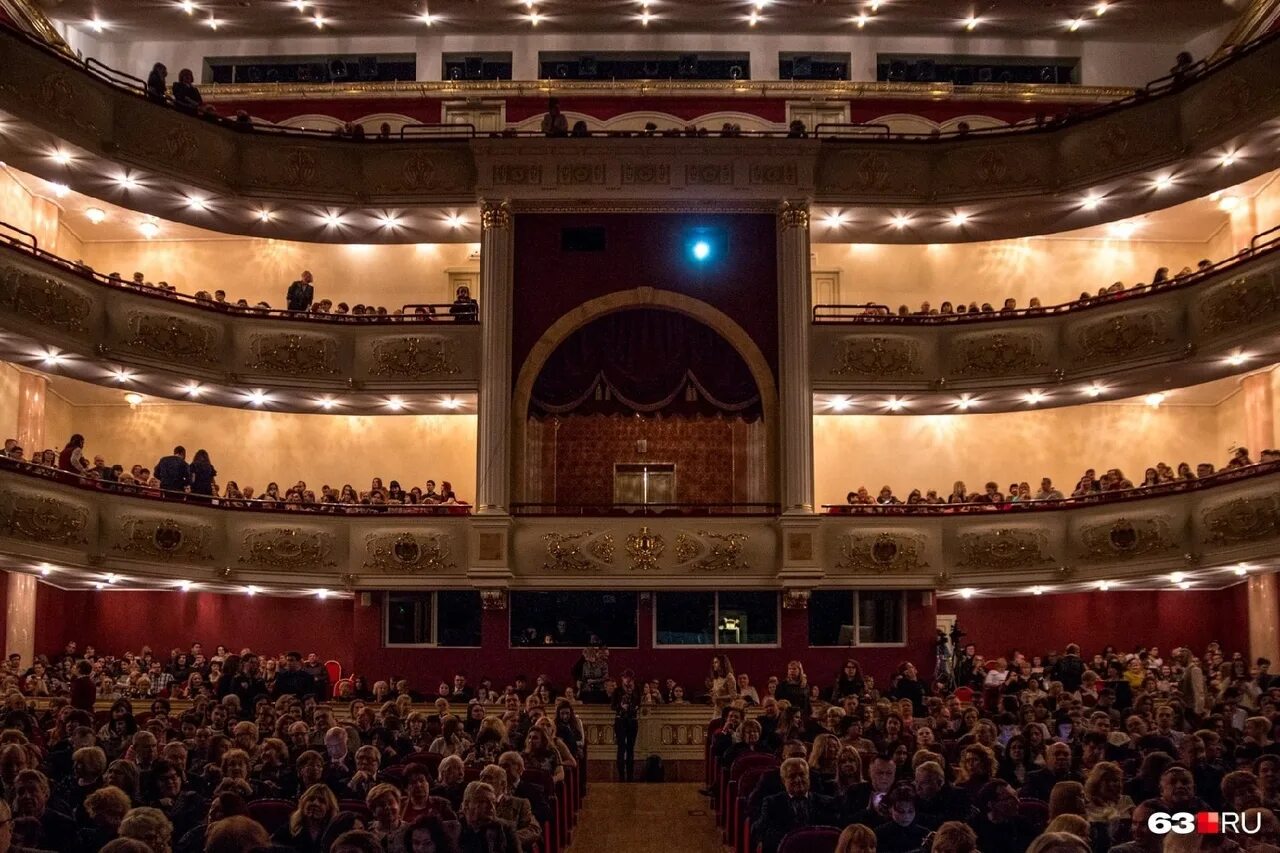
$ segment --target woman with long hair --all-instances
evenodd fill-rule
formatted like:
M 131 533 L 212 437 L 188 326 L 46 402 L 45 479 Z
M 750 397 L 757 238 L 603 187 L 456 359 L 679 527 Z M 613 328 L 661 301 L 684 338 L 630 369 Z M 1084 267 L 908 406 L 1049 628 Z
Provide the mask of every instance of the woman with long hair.
M 217 475 L 217 471 L 212 464 L 207 449 L 197 449 L 190 466 L 191 474 L 191 484 L 190 488 L 191 494 L 206 497 L 212 497 L 214 493 L 214 483 Z
M 834 682 L 831 693 L 831 702 L 838 705 L 844 697 L 849 696 L 861 698 L 865 692 L 865 681 L 860 666 L 856 660 L 849 658 L 844 663 Z
M 333 792 L 326 784 L 312 784 L 298 800 L 298 804 L 287 822 L 278 829 L 272 842 L 301 853 L 328 853 L 322 849 L 322 842 L 330 823 L 338 812 L 338 802 Z
M 705 681 L 708 697 L 718 716 L 723 709 L 738 698 L 737 681 L 732 665 L 727 655 L 719 653 L 712 656 L 708 675 Z

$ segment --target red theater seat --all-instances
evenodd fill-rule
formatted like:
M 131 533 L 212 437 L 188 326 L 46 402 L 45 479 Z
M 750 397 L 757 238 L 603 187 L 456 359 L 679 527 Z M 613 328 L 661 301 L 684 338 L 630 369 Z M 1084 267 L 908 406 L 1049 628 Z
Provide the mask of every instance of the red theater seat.
M 248 804 L 248 815 L 263 826 L 269 834 L 273 834 L 277 829 L 286 824 L 290 816 L 296 807 L 292 801 L 275 799 L 265 799 L 252 802 Z
M 816 826 L 794 830 L 786 835 L 779 844 L 778 853 L 834 853 L 841 831 L 834 827 Z

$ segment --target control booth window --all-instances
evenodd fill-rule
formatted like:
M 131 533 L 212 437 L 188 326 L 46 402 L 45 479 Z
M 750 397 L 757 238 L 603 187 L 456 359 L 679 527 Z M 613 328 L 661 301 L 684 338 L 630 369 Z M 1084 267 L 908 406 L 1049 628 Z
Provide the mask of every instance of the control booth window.
M 904 645 L 906 641 L 905 591 L 814 590 L 811 595 L 808 608 L 809 620 L 809 643 L 810 647 L 853 646 L 889 646 Z
M 481 647 L 481 618 L 482 610 L 479 592 L 474 590 L 430 592 L 388 592 L 385 596 L 384 621 L 386 646 L 447 647 Z
M 633 592 L 593 591 L 512 591 L 509 596 L 510 640 L 511 647 L 552 646 L 584 647 L 595 638 L 606 646 L 622 648 L 637 646 L 637 594 Z
M 779 641 L 779 598 L 776 592 L 661 592 L 655 594 L 655 643 L 659 646 L 776 646 Z

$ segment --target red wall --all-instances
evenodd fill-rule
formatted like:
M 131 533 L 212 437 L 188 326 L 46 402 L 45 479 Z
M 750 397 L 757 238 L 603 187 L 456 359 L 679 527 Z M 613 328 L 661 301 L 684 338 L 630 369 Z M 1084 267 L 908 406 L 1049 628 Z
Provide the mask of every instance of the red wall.
M 1139 645 L 1158 645 L 1164 653 L 1179 645 L 1201 650 L 1211 641 L 1219 641 L 1224 650 L 1248 652 L 1247 586 L 1242 583 L 1224 590 L 1210 591 L 1182 590 L 1136 592 L 1112 591 L 999 598 L 939 599 L 938 614 L 955 614 L 967 637 L 987 658 L 1005 655 L 1014 648 L 1030 656 L 1050 650 L 1062 651 L 1070 641 L 1079 644 L 1087 657 L 1109 645 L 1125 651 Z

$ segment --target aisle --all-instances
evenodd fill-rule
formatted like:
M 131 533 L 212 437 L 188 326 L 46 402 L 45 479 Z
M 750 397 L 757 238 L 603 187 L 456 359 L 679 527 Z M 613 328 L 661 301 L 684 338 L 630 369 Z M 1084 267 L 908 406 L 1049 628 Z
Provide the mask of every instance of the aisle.
M 714 813 L 710 810 L 708 799 L 699 794 L 696 783 L 629 784 L 592 782 L 568 853 L 633 853 L 655 851 L 667 853 L 723 853 L 716 829 Z

